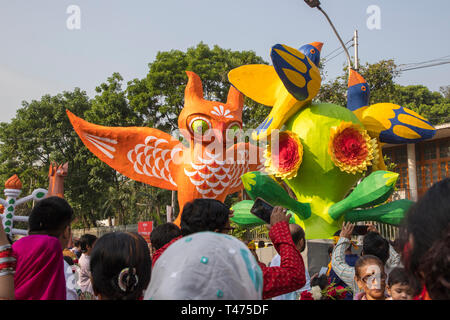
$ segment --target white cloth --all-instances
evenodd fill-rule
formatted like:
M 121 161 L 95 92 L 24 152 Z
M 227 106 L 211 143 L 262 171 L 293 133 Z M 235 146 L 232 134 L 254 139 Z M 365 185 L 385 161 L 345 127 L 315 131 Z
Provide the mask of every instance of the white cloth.
M 306 281 L 304 286 L 296 291 L 278 296 L 272 298 L 272 300 L 297 300 L 299 295 L 304 291 L 308 291 L 311 290 L 310 283 L 310 278 L 309 273 L 306 268 L 306 265 L 305 267 L 305 279 Z M 280 266 L 281 260 L 280 254 L 276 254 L 273 258 L 270 264 L 271 267 L 275 267 Z
M 80 258 L 79 260 L 79 264 L 80 268 L 78 284 L 82 292 L 88 292 L 94 295 L 91 282 L 90 278 L 91 274 L 90 269 L 90 256 L 86 255 L 83 253 Z
M 78 300 L 78 296 L 75 287 L 76 283 L 75 278 L 75 276 L 72 270 L 72 268 L 64 259 L 64 272 L 66 283 L 66 300 Z
M 262 300 L 263 278 L 261 269 L 246 245 L 234 237 L 224 234 L 209 232 L 200 232 L 182 238 L 171 244 L 159 258 L 153 267 L 151 281 L 144 295 L 145 300 L 241 300 Z

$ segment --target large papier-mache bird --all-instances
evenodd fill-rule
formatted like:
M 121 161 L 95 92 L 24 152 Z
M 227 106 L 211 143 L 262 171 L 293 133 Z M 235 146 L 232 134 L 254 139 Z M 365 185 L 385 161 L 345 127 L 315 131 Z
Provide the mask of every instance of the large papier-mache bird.
M 347 108 L 354 112 L 367 129 L 371 136 L 376 137 L 380 142 L 393 144 L 412 143 L 432 138 L 435 133 L 435 128 L 423 117 L 411 110 L 392 103 L 379 103 L 369 106 L 370 92 L 369 86 L 365 79 L 356 71 L 351 68 L 348 82 L 347 99 Z
M 413 201 L 405 199 L 385 203 L 393 192 L 398 177 L 397 173 L 386 171 L 380 144 L 384 142 L 395 143 L 413 142 L 429 138 L 434 134 L 434 128 L 422 117 L 410 110 L 391 104 L 377 104 L 369 106 L 369 87 L 358 73 L 350 72 L 347 108 L 335 104 L 311 101 L 318 92 L 321 83 L 316 66 L 308 56 L 291 47 L 277 44 L 272 49 L 272 66 L 241 66 L 229 72 L 229 81 L 243 93 L 258 102 L 274 106 L 269 116 L 255 134 L 255 139 L 278 135 L 278 140 L 271 138 L 265 152 L 265 165 L 267 174 L 260 172 L 248 172 L 242 176 L 245 189 L 252 199 L 260 197 L 272 204 L 284 206 L 295 214 L 294 220 L 305 229 L 306 239 L 318 239 L 331 238 L 335 232 L 341 228 L 343 221 L 375 221 L 396 225 L 400 223 Z M 248 212 L 252 202 L 247 200 L 233 205 L 234 215 L 232 221 L 244 225 L 265 223 Z M 286 184 L 295 194 L 294 200 L 279 181 Z M 279 132 L 273 129 L 284 130 Z
M 240 91 L 250 98 L 262 104 L 273 108 L 267 117 L 254 132 L 253 139 L 257 140 L 267 137 L 269 132 L 275 129 L 280 129 L 290 116 L 309 103 L 317 94 L 319 90 L 321 82 L 321 77 L 318 68 L 320 57 L 320 53 L 323 44 L 319 42 L 314 42 L 303 46 L 298 50 L 288 46 L 279 44 L 272 47 L 271 54 L 273 66 L 265 65 L 244 65 L 229 72 L 228 77 L 231 83 Z
M 174 223 L 179 225 L 183 208 L 186 203 L 197 198 L 210 198 L 224 201 L 227 195 L 242 190 L 241 175 L 248 171 L 258 170 L 262 168 L 262 149 L 248 143 L 236 143 L 227 136 L 227 132 L 242 129 L 243 94 L 231 86 L 226 103 L 204 100 L 202 82 L 198 75 L 193 72 L 186 71 L 189 79 L 185 91 L 184 106 L 178 118 L 179 129 L 188 142 L 188 146 L 183 145 L 177 138 L 157 129 L 145 127 L 109 127 L 92 124 L 67 111 L 70 120 L 79 137 L 92 153 L 114 169 L 131 179 L 168 190 L 177 190 L 180 213 Z

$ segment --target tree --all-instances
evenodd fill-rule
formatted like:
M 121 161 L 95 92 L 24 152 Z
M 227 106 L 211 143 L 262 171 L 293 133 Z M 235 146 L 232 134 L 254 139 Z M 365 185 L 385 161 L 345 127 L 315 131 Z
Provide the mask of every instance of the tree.
M 358 71 L 364 78 L 370 87 L 370 100 L 369 104 L 388 102 L 394 103 L 410 109 L 418 113 L 426 118 L 433 124 L 438 124 L 450 121 L 450 100 L 448 97 L 450 90 L 450 86 L 441 87 L 441 93 L 430 91 L 426 86 L 418 85 L 403 86 L 396 83 L 395 79 L 400 75 L 400 71 L 392 58 L 391 60 L 382 60 L 373 64 L 365 63 Z M 346 106 L 347 100 L 346 94 L 347 92 L 348 70 L 345 66 L 343 70 L 343 74 L 332 80 L 322 84 L 320 91 L 316 98 L 319 101 L 334 103 L 339 105 Z
M 263 59 L 259 57 L 252 51 L 233 51 L 215 46 L 211 49 L 202 42 L 195 47 L 191 47 L 185 52 L 178 50 L 173 50 L 166 52 L 158 52 L 155 61 L 149 64 L 149 71 L 145 79 L 134 79 L 128 83 L 127 94 L 132 109 L 142 116 L 145 125 L 151 126 L 169 132 L 178 129 L 177 118 L 183 107 L 185 86 L 187 82 L 186 70 L 193 71 L 199 75 L 203 84 L 205 99 L 209 100 L 226 101 L 227 96 L 230 85 L 227 78 L 228 72 L 234 68 L 247 64 L 267 64 Z M 267 116 L 269 109 L 251 100 L 246 97 L 243 115 L 243 121 L 247 126 L 256 127 Z

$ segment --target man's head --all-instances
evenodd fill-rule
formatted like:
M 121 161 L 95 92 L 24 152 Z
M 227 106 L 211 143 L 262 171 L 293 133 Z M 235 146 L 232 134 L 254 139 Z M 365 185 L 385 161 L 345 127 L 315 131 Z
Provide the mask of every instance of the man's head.
M 165 223 L 160 225 L 159 225 L 151 232 L 150 237 L 150 241 L 152 245 L 152 250 L 157 250 L 164 246 L 164 245 L 168 243 L 175 238 L 181 236 L 181 232 L 180 228 L 176 225 L 172 223 Z
M 293 241 L 297 248 L 300 252 L 303 252 L 306 247 L 305 233 L 304 231 L 299 225 L 295 224 L 289 224 L 289 228 Z
M 369 232 L 364 236 L 363 243 L 363 248 L 361 254 L 364 255 L 372 255 L 377 257 L 381 260 L 384 265 L 389 257 L 389 242 L 385 239 L 377 232 Z
M 58 238 L 61 244 L 62 248 L 66 248 L 71 236 L 71 230 L 70 225 L 74 215 L 73 210 L 65 199 L 58 197 L 48 197 L 38 202 L 31 211 L 29 218 L 29 235 L 38 234 L 45 234 Z
M 230 227 L 229 217 L 231 213 L 228 207 L 220 201 L 213 199 L 195 199 L 195 200 L 186 204 L 183 209 L 180 226 L 183 237 L 184 236 L 198 232 L 207 231 L 226 233 L 228 233 L 231 228 Z

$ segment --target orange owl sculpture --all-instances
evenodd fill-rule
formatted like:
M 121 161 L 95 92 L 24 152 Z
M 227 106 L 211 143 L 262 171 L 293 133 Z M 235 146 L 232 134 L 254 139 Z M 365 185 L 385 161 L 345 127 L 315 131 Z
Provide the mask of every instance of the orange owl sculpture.
M 180 213 L 174 223 L 180 225 L 181 213 L 185 204 L 197 198 L 210 198 L 224 201 L 227 195 L 241 190 L 243 187 L 240 176 L 249 171 L 260 170 L 263 166 L 263 150 L 249 143 L 234 143 L 234 138 L 229 136 L 230 131 L 242 129 L 243 96 L 235 87 L 230 88 L 226 103 L 204 100 L 202 83 L 198 75 L 193 72 L 186 71 L 189 79 L 185 91 L 184 107 L 178 118 L 179 129 L 190 145 L 185 147 L 177 138 L 157 129 L 144 127 L 109 127 L 97 125 L 85 121 L 66 110 L 69 118 L 75 130 L 88 149 L 104 162 L 122 174 L 134 180 L 165 189 L 178 191 L 178 198 Z

